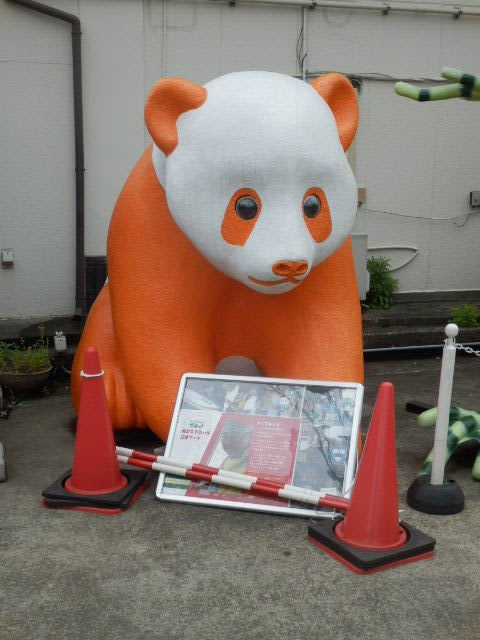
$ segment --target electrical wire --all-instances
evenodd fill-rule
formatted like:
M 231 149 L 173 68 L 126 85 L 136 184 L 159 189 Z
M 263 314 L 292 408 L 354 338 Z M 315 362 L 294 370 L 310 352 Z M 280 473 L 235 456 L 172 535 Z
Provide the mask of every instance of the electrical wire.
M 296 58 L 298 66 L 301 72 L 301 75 L 296 77 L 302 78 L 303 74 L 303 65 L 305 60 L 306 54 L 302 57 L 302 52 L 304 39 L 303 20 L 302 20 L 300 30 L 297 38 L 296 47 Z
M 2 383 L 2 389 L 7 390 L 10 394 L 10 402 L 4 400 L 4 406 L 0 408 L 0 419 L 7 419 L 12 411 L 17 407 L 21 405 L 26 405 L 25 400 L 29 395 L 22 395 L 19 397 L 15 397 L 15 392 L 8 386 Z
M 395 82 L 399 81 L 425 83 L 433 83 L 448 84 L 448 81 L 442 78 L 434 77 L 398 77 L 379 72 L 359 72 L 341 71 L 342 74 L 350 78 L 355 78 L 368 80 L 387 81 Z M 317 77 L 317 76 L 332 72 L 332 70 L 313 70 L 307 72 L 307 77 Z
M 470 211 L 454 216 L 445 218 L 441 218 L 418 216 L 396 212 L 384 210 L 373 210 L 368 208 L 361 206 L 357 209 L 372 213 L 378 213 L 397 216 L 398 217 L 408 218 L 420 220 L 425 220 L 437 222 L 454 221 L 465 217 L 465 220 L 461 224 L 453 222 L 459 227 L 463 227 L 466 223 L 470 216 L 474 212 Z

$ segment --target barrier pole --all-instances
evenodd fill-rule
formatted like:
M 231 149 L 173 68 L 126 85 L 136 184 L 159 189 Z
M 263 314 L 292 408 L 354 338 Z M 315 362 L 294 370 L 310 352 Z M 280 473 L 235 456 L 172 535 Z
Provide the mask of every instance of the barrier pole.
M 445 330 L 446 338 L 443 350 L 439 389 L 437 408 L 437 417 L 435 431 L 431 477 L 430 481 L 432 485 L 442 485 L 444 481 L 444 472 L 446 457 L 449 418 L 456 354 L 455 339 L 458 334 L 460 328 L 455 324 L 451 323 L 446 325 Z

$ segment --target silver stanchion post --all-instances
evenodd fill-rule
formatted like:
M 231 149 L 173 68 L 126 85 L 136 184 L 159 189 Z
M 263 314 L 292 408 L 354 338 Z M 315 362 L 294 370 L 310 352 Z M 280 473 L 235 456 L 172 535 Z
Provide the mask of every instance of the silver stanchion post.
M 435 431 L 431 476 L 431 484 L 436 485 L 442 485 L 444 481 L 444 473 L 448 433 L 449 418 L 456 354 L 455 339 L 459 331 L 457 324 L 448 324 L 445 328 L 446 339 L 443 351 L 437 407 L 437 417 Z
M 446 325 L 445 330 L 446 338 L 443 350 L 437 408 L 437 414 L 431 471 L 430 475 L 421 475 L 416 478 L 409 488 L 407 494 L 407 504 L 419 511 L 432 514 L 453 514 L 462 511 L 464 507 L 464 497 L 462 489 L 454 480 L 444 478 L 444 471 L 446 460 L 450 410 L 456 354 L 455 339 L 459 331 L 457 324 L 450 323 Z

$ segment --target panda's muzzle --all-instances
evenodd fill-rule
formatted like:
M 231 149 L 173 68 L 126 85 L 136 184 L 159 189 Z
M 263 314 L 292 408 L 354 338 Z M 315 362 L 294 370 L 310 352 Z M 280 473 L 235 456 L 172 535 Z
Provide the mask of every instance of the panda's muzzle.
M 281 278 L 277 280 L 269 281 L 260 280 L 249 276 L 249 280 L 257 284 L 265 286 L 273 286 L 290 282 L 296 284 L 300 283 L 303 280 L 298 278 L 304 275 L 308 270 L 308 262 L 304 260 L 299 261 L 280 261 L 273 264 L 272 268 L 272 272 Z
M 308 268 L 308 262 L 304 260 L 299 261 L 280 261 L 275 263 L 272 267 L 272 272 L 276 275 L 281 277 L 292 278 L 303 275 L 307 272 Z

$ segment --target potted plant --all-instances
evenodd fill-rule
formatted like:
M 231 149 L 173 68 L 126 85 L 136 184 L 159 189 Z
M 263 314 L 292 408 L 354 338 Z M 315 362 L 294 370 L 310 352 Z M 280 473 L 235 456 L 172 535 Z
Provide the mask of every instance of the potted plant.
M 40 337 L 33 345 L 27 346 L 21 338 L 17 343 L 0 342 L 0 384 L 10 388 L 14 391 L 29 391 L 40 388 L 47 380 L 52 369 L 48 347 L 48 340 L 44 335 L 43 327 L 40 327 Z
M 370 286 L 366 298 L 367 305 L 373 309 L 389 309 L 392 307 L 394 295 L 398 290 L 398 280 L 390 275 L 390 259 L 382 256 L 378 257 L 370 256 L 367 261 L 367 268 L 370 275 Z

